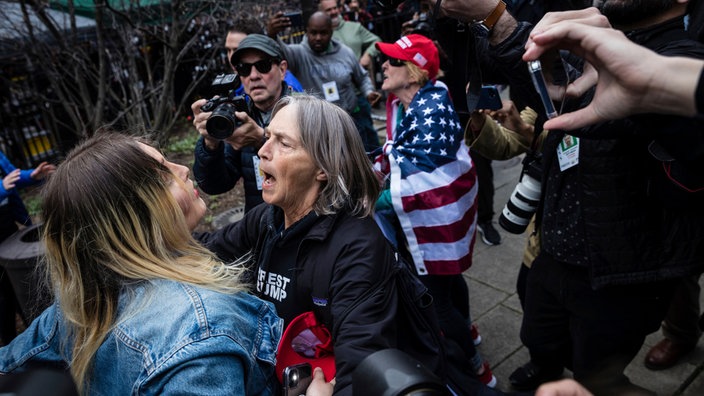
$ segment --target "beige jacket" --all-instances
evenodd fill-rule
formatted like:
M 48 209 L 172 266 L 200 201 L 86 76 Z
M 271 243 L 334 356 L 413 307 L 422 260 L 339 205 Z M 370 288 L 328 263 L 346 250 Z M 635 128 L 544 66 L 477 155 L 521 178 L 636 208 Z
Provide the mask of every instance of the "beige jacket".
M 530 138 L 508 129 L 499 124 L 487 115 L 483 126 L 476 136 L 472 133 L 468 124 L 465 130 L 465 143 L 473 149 L 480 153 L 487 158 L 497 160 L 504 160 L 512 158 L 528 151 L 531 144 Z M 533 216 L 527 228 L 529 235 L 523 257 L 523 264 L 530 267 L 540 250 L 540 245 L 539 234 L 535 229 L 535 216 Z M 537 113 L 527 106 L 520 114 L 523 121 L 529 124 L 533 125 L 537 117 Z M 539 148 L 542 143 L 544 134 L 540 135 L 537 144 Z

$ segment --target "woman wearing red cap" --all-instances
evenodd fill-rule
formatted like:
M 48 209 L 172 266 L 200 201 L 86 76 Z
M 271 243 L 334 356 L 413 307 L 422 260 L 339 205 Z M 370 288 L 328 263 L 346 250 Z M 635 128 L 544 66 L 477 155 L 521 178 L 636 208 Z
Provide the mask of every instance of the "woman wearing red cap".
M 438 50 L 431 40 L 422 35 L 411 34 L 402 37 L 393 44 L 377 43 L 379 50 L 389 58 L 382 65 L 384 78 L 382 88 L 390 94 L 387 101 L 387 141 L 383 147 L 383 154 L 376 159 L 376 169 L 386 176 L 387 187 L 382 193 L 377 203 L 377 219 L 386 236 L 414 263 L 417 273 L 433 296 L 443 332 L 458 343 L 469 357 L 480 380 L 491 387 L 495 386 L 496 380 L 488 366 L 478 354 L 472 340 L 469 324 L 469 295 L 461 273 L 471 266 L 476 227 L 476 204 L 477 192 L 476 173 L 468 150 L 463 141 L 463 130 L 447 90 L 434 82 L 440 68 Z

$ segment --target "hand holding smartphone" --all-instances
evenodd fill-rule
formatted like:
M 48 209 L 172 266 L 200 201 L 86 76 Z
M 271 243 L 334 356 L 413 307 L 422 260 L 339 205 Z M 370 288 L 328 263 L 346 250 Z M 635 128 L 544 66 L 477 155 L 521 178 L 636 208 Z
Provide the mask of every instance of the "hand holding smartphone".
M 288 18 L 290 22 L 290 26 L 295 28 L 298 27 L 302 27 L 303 25 L 303 21 L 302 12 L 298 11 L 294 12 L 290 12 L 284 13 L 284 16 Z
M 476 109 L 485 110 L 483 109 L 494 110 L 502 109 L 503 105 L 498 88 L 494 85 L 482 85 L 480 92 L 479 100 L 477 104 Z
M 284 369 L 283 376 L 283 396 L 304 396 L 308 387 L 312 381 L 312 367 L 308 362 L 295 365 L 289 366 Z
M 570 83 L 569 68 L 562 58 L 558 56 L 543 62 L 537 60 L 528 62 L 528 68 L 534 85 L 541 98 L 546 111 L 548 119 L 554 118 L 561 113 L 566 101 L 567 88 Z M 558 101 L 560 105 L 560 109 L 556 110 L 553 100 Z
M 547 83 L 543 74 L 541 62 L 538 60 L 528 62 L 528 68 L 534 85 L 540 97 L 546 112 L 548 119 L 554 118 L 558 115 L 548 91 Z

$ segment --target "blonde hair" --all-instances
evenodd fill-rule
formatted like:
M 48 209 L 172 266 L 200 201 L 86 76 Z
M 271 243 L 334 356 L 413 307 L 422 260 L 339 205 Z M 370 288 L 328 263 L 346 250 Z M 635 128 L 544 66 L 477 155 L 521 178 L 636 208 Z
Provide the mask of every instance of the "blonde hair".
M 428 71 L 419 67 L 415 64 L 407 60 L 404 64 L 408 72 L 410 79 L 416 82 L 422 87 L 430 80 Z
M 348 210 L 353 216 L 364 217 L 371 215 L 380 191 L 380 182 L 373 171 L 371 161 L 367 158 L 361 138 L 352 118 L 338 106 L 310 95 L 294 95 L 281 98 L 274 107 L 272 117 L 285 106 L 295 107 L 298 127 L 301 132 L 301 144 L 316 164 L 327 176 L 321 192 L 313 207 L 316 213 L 323 215 L 336 213 L 342 210 Z
M 242 265 L 227 265 L 218 261 L 192 238 L 181 209 L 169 190 L 169 185 L 175 177 L 164 165 L 145 152 L 140 146 L 137 138 L 115 133 L 101 133 L 78 145 L 54 173 L 43 190 L 44 237 L 48 277 L 55 292 L 72 337 L 71 373 L 83 393 L 87 393 L 94 355 L 115 323 L 119 296 L 124 284 L 143 280 L 166 279 L 198 285 L 223 292 L 234 293 L 246 289 L 240 281 L 243 270 Z

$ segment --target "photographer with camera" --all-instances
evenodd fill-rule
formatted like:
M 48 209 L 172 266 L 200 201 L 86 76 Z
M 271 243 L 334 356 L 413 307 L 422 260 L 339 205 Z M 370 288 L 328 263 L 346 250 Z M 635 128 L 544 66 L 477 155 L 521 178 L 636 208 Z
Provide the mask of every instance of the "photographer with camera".
M 517 292 L 522 308 L 525 301 L 525 283 L 527 275 L 533 261 L 540 250 L 539 232 L 535 228 L 535 214 L 540 196 L 541 164 L 542 155 L 539 149 L 548 130 L 535 134 L 534 124 L 538 114 L 528 106 L 519 112 L 512 100 L 503 100 L 501 110 L 476 110 L 472 112 L 465 133 L 465 143 L 475 151 L 491 160 L 505 160 L 524 154 L 523 167 L 520 180 L 499 217 L 499 223 L 506 231 L 516 234 L 527 232 L 529 236 L 523 256 L 516 285 Z M 515 381 L 511 376 L 508 380 Z
M 262 202 L 261 193 L 263 179 L 259 175 L 259 160 L 257 152 L 264 142 L 264 129 L 269 123 L 273 106 L 281 97 L 291 94 L 291 89 L 284 80 L 288 65 L 283 53 L 275 41 L 261 34 L 250 34 L 242 40 L 230 60 L 238 75 L 218 76 L 213 83 L 213 89 L 217 96 L 208 100 L 202 99 L 193 103 L 191 107 L 194 113 L 194 125 L 201 135 L 196 145 L 193 169 L 196 180 L 203 191 L 209 194 L 219 194 L 231 190 L 240 178 L 244 178 L 245 204 L 245 213 Z M 246 97 L 235 95 L 239 80 L 243 86 Z
M 682 117 L 645 114 L 586 126 L 568 134 L 552 129 L 543 142 L 542 192 L 537 214 L 540 230 L 541 250 L 528 275 L 521 339 L 530 351 L 531 361 L 511 374 L 527 387 L 561 376 L 564 367 L 570 367 L 575 378 L 596 394 L 620 394 L 646 391 L 631 382 L 623 371 L 639 351 L 647 334 L 657 330 L 680 278 L 701 272 L 704 255 L 704 220 L 700 196 L 690 190 L 701 185 L 703 128 L 700 120 Z M 562 19 L 596 20 L 603 26 L 614 24 L 633 41 L 666 56 L 704 57 L 704 46 L 687 37 L 683 22 L 687 1 L 606 1 L 599 6 L 604 15 L 594 8 L 560 13 L 549 13 L 532 31 L 537 32 Z M 542 105 L 536 93 L 528 90 L 531 80 L 525 63 L 520 62 L 532 25 L 514 20 L 500 1 L 465 1 L 445 0 L 441 4 L 444 11 L 479 23 L 488 33 L 488 45 L 481 62 L 503 76 L 513 89 L 522 90 L 530 106 L 537 109 Z M 596 90 L 567 103 L 566 112 L 585 107 L 603 87 L 597 86 Z M 570 144 L 575 144 L 573 161 L 568 161 L 564 155 Z

